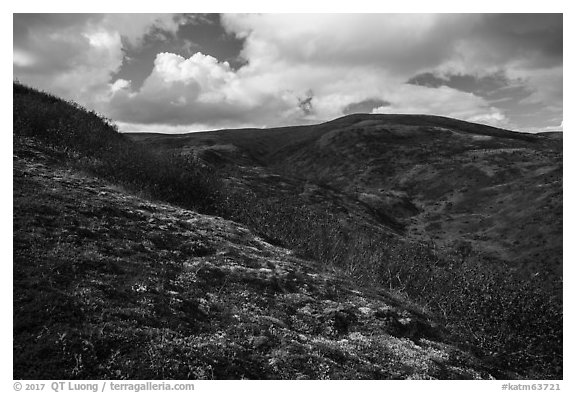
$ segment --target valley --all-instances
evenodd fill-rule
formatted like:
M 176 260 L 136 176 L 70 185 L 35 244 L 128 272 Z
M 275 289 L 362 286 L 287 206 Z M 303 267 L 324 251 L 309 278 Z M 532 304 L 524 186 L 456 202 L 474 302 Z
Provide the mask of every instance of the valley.
M 309 204 L 337 213 L 341 219 L 371 223 L 375 230 L 413 240 L 435 243 L 439 248 L 459 248 L 478 257 L 509 265 L 522 273 L 562 276 L 562 140 L 547 134 L 522 134 L 445 118 L 422 116 L 353 115 L 320 125 L 269 129 L 228 130 L 180 135 L 128 134 L 130 138 L 158 151 L 191 154 L 228 171 L 228 182 L 248 193 L 254 192 L 258 197 L 279 201 L 286 195 L 297 195 Z

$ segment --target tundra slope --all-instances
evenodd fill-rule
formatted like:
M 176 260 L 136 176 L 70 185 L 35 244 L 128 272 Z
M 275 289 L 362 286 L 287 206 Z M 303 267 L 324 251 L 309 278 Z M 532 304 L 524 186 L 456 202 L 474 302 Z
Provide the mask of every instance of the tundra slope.
M 164 144 L 154 144 L 153 150 L 127 140 L 110 122 L 75 104 L 15 83 L 13 105 L 15 162 L 31 160 L 40 162 L 15 167 L 14 253 L 15 257 L 14 349 L 18 373 L 83 376 L 108 374 L 111 368 L 117 377 L 156 375 L 236 376 L 227 365 L 214 372 L 213 367 L 225 364 L 216 353 L 210 351 L 201 368 L 191 373 L 188 359 L 180 373 L 181 355 L 164 347 L 165 335 L 150 346 L 151 327 L 173 327 L 162 318 L 173 314 L 162 311 L 173 302 L 152 292 L 142 302 L 153 305 L 153 312 L 129 309 L 117 312 L 132 291 L 139 293 L 149 291 L 147 284 L 124 288 L 118 280 L 102 286 L 106 301 L 117 300 L 112 309 L 96 308 L 96 320 L 106 322 L 94 330 L 85 321 L 91 316 L 90 293 L 67 293 L 86 270 L 96 283 L 127 271 L 131 278 L 143 265 L 149 274 L 170 279 L 171 263 L 162 258 L 177 258 L 170 252 L 183 252 L 200 258 L 210 255 L 209 248 L 194 243 L 181 249 L 162 234 L 150 239 L 155 248 L 149 246 L 145 232 L 139 230 L 149 228 L 137 215 L 106 205 L 100 210 L 98 201 L 59 186 L 63 182 L 82 188 L 83 181 L 70 181 L 65 174 L 35 176 L 36 171 L 62 169 L 90 182 L 102 183 L 126 195 L 138 195 L 141 200 L 167 201 L 188 210 L 215 213 L 242 223 L 269 244 L 285 244 L 293 257 L 314 262 L 319 275 L 338 272 L 336 278 L 367 293 L 399 293 L 421 305 L 417 307 L 400 300 L 402 307 L 425 317 L 423 324 L 397 311 L 391 315 L 391 336 L 410 337 L 417 346 L 426 338 L 439 337 L 453 347 L 467 348 L 492 366 L 488 374 L 506 378 L 559 378 L 562 374 L 562 291 L 558 276 L 516 274 L 502 263 L 485 262 L 464 246 L 454 251 L 407 237 L 403 222 L 361 200 L 317 179 L 311 180 L 274 173 L 262 160 L 255 165 L 247 154 L 229 155 L 239 148 L 229 144 L 216 148 L 184 148 L 192 154 L 166 154 Z M 348 332 L 358 315 L 340 310 L 327 311 L 336 331 Z M 40 179 L 43 188 L 57 192 L 51 200 L 25 182 L 30 178 Z M 103 244 L 101 252 L 91 253 L 91 240 L 101 235 L 120 251 Z M 134 358 L 149 359 L 157 348 L 176 355 L 139 364 Z M 68 209 L 68 193 L 97 207 L 93 213 L 85 204 Z M 112 240 L 126 232 L 132 244 L 127 249 Z M 121 325 L 128 329 L 108 331 L 116 317 L 123 314 Z M 326 319 L 320 312 L 312 314 L 314 326 L 321 326 Z M 159 270 L 150 269 L 146 255 L 164 265 Z M 415 211 L 409 199 L 394 210 Z M 97 192 L 101 199 L 117 197 L 105 189 Z M 185 316 L 196 316 L 196 306 L 182 309 Z M 258 336 L 254 349 L 271 340 Z M 203 156 L 212 166 L 192 159 L 193 155 Z M 404 379 L 412 376 L 402 372 L 390 374 Z M 278 315 L 266 320 L 286 324 Z M 100 265 L 101 255 L 115 257 Z M 96 218 L 85 229 L 84 218 Z M 357 311 L 371 315 L 369 306 Z M 361 378 L 368 374 L 345 373 Z M 79 173 L 78 169 L 101 178 Z M 76 218 L 71 211 L 84 213 Z M 143 261 L 130 259 L 134 254 Z M 280 374 L 291 378 L 298 374 Z M 113 320 L 101 319 L 112 314 Z M 104 303 L 96 298 L 98 307 Z
M 417 307 L 385 291 L 364 290 L 336 273 L 328 273 L 312 262 L 297 258 L 288 250 L 270 245 L 238 223 L 145 199 L 65 165 L 61 155 L 30 138 L 16 138 L 14 148 L 14 379 L 104 379 L 299 378 L 326 379 L 389 378 L 491 378 L 490 370 L 475 357 L 450 343 L 449 336 L 431 317 Z
M 553 280 L 561 280 L 562 273 L 562 134 L 524 134 L 442 117 L 417 115 L 365 115 L 357 114 L 318 125 L 267 129 L 227 130 L 176 135 L 146 134 L 129 134 L 130 138 L 140 141 L 153 149 L 191 153 L 222 166 L 235 169 L 230 181 L 249 190 L 257 190 L 259 198 L 277 198 L 283 195 L 298 195 L 311 204 L 320 203 L 326 209 L 339 212 L 344 220 L 360 222 L 374 222 L 380 231 L 395 233 L 406 239 L 434 243 L 438 249 L 460 250 L 471 257 L 507 264 L 522 274 L 548 275 Z

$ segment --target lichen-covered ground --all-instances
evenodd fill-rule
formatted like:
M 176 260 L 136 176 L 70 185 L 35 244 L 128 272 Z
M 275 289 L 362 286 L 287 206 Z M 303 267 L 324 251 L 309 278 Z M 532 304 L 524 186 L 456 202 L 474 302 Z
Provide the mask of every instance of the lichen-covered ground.
M 290 251 L 270 245 L 239 224 L 146 199 L 63 165 L 50 150 L 24 139 L 14 144 L 14 378 L 37 379 L 302 379 L 443 379 L 492 378 L 477 358 L 451 344 L 448 334 L 417 306 L 385 291 L 358 287 L 337 271 L 326 271 L 312 262 L 294 257 Z

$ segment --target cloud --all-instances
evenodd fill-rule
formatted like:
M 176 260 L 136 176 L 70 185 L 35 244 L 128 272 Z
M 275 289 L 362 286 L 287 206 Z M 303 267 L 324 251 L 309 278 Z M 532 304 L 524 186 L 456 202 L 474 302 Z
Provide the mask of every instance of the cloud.
M 563 54 L 563 14 L 484 14 L 477 21 L 463 42 L 468 48 L 459 48 L 466 53 L 467 60 L 476 62 L 480 67 L 506 64 L 524 68 L 553 68 L 562 64 Z
M 387 101 L 377 98 L 370 98 L 358 102 L 354 102 L 349 104 L 341 110 L 343 114 L 364 113 L 371 113 L 374 109 L 389 106 L 392 104 Z
M 146 34 L 159 30 L 166 33 L 175 34 L 182 20 L 173 14 L 161 14 L 139 13 L 137 14 L 108 14 L 104 15 L 101 24 L 108 30 L 117 30 L 120 35 L 126 39 L 133 45 L 137 45 L 142 44 L 142 41 Z
M 14 76 L 31 85 L 80 102 L 92 106 L 106 97 L 110 84 L 111 75 L 119 69 L 123 62 L 122 41 L 126 40 L 135 44 L 153 28 L 175 30 L 175 23 L 171 15 L 133 14 L 14 14 Z
M 298 98 L 298 106 L 302 111 L 303 113 L 307 115 L 312 114 L 314 110 L 312 101 L 314 97 L 313 91 L 312 90 L 308 90 L 305 97 L 303 98 Z
M 263 73 L 251 73 L 249 68 L 233 71 L 227 62 L 220 62 L 213 57 L 199 53 L 187 58 L 171 53 L 162 53 L 157 55 L 152 72 L 139 91 L 132 90 L 128 81 L 120 80 L 114 85 L 109 107 L 111 116 L 125 123 L 182 125 L 187 124 L 195 127 L 207 124 L 225 126 L 232 125 L 236 122 L 246 125 L 261 126 L 273 126 L 326 120 L 363 108 L 365 112 L 384 113 L 420 113 L 443 114 L 463 119 L 477 119 L 493 124 L 505 124 L 505 116 L 487 103 L 480 97 L 445 86 L 435 89 L 391 81 L 380 88 L 372 79 L 381 81 L 382 75 L 376 75 L 359 79 L 356 75 L 346 78 L 340 69 L 332 70 L 325 68 L 308 70 L 315 76 L 303 84 L 298 76 L 301 72 L 300 68 L 290 71 Z M 338 81 L 331 84 L 324 84 L 321 76 Z M 314 88 L 305 89 L 301 88 L 312 84 Z
M 267 96 L 265 91 L 251 89 L 230 66 L 227 62 L 220 62 L 213 57 L 198 52 L 188 58 L 170 53 L 159 53 L 155 59 L 153 71 L 138 91 L 133 91 L 127 81 L 122 82 L 113 89 L 108 107 L 110 115 L 121 121 L 145 124 L 167 124 L 175 126 L 185 124 L 218 124 L 223 126 L 237 122 L 248 124 L 271 121 L 281 115 L 282 111 L 290 107 L 296 108 L 297 98 L 292 95 Z
M 472 74 L 479 78 L 500 74 L 509 82 L 513 81 L 516 88 L 522 88 L 517 93 L 523 95 L 514 97 L 518 104 L 514 111 L 521 115 L 532 112 L 536 109 L 533 104 L 538 104 L 542 111 L 539 117 L 546 122 L 555 122 L 553 118 L 557 116 L 552 113 L 562 107 L 563 83 L 563 14 L 484 14 L 478 16 L 467 33 L 462 36 L 455 49 L 455 55 L 448 58 L 439 66 L 433 70 L 436 75 L 459 75 Z M 529 129 L 528 125 L 522 123 L 522 116 L 518 116 L 518 128 Z
M 236 71 L 213 57 L 197 53 L 187 58 L 165 52 L 156 57 L 154 69 L 139 91 L 117 92 L 111 102 L 112 117 L 126 122 L 184 124 L 219 124 L 247 123 L 259 126 L 284 125 L 328 120 L 359 109 L 369 112 L 375 108 L 406 113 L 432 113 L 464 118 L 486 114 L 489 121 L 503 123 L 505 116 L 478 97 L 446 88 L 439 93 L 420 86 L 406 86 L 405 81 L 415 71 L 439 65 L 452 51 L 457 40 L 456 30 L 466 28 L 467 20 L 447 15 L 233 15 L 221 17 L 226 31 L 246 40 L 241 54 L 248 63 Z
M 346 67 L 364 66 L 369 65 L 384 68 L 393 73 L 408 75 L 422 69 L 438 65 L 452 50 L 458 36 L 456 32 L 466 27 L 468 16 L 454 17 L 448 14 L 308 14 L 301 15 L 287 14 L 227 14 L 222 19 L 225 28 L 232 33 L 247 39 L 242 55 L 251 62 L 251 66 L 257 67 L 271 63 L 325 65 L 330 63 Z
M 491 105 L 483 99 L 471 93 L 464 92 L 445 86 L 433 89 L 415 85 L 405 84 L 397 90 L 389 94 L 389 105 L 381 106 L 373 110 L 372 113 L 398 113 L 443 115 L 468 121 L 481 123 L 503 127 L 509 125 L 509 119 L 497 108 Z
M 438 73 L 428 72 L 416 75 L 408 80 L 406 83 L 434 88 L 445 86 L 451 87 L 465 92 L 469 92 L 484 98 L 489 98 L 518 82 L 509 79 L 503 71 L 493 73 L 486 73 L 482 75 L 464 74 Z
M 559 124 L 562 112 L 562 15 L 432 14 L 227 14 L 215 19 L 198 16 L 146 15 L 15 16 L 14 74 L 32 84 L 90 105 L 123 125 L 124 129 L 147 128 L 152 125 L 175 130 L 242 126 L 278 126 L 325 121 L 354 111 L 394 113 L 430 113 L 515 128 L 526 127 L 528 121 Z M 113 79 L 125 59 L 123 51 L 124 46 L 147 45 L 144 37 L 161 32 L 162 39 L 172 40 L 181 25 L 188 23 L 207 23 L 203 18 L 213 23 L 221 22 L 225 31 L 243 42 L 237 66 L 200 52 L 192 42 L 178 54 L 167 52 L 157 54 L 150 74 L 132 83 L 129 72 Z

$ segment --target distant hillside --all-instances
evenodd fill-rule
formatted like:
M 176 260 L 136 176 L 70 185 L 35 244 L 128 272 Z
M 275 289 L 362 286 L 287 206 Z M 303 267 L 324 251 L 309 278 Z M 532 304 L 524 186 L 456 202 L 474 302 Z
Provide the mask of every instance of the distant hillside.
M 282 136 L 270 138 L 266 130 L 224 131 L 209 142 L 207 133 L 198 136 L 120 135 L 110 121 L 71 103 L 15 83 L 14 88 L 14 378 L 108 379 L 295 378 L 334 379 L 379 378 L 562 378 L 562 315 L 561 278 L 554 269 L 537 274 L 524 264 L 490 256 L 468 232 L 451 242 L 431 238 L 434 227 L 416 234 L 412 229 L 420 223 L 432 223 L 431 197 L 426 192 L 443 177 L 406 168 L 412 163 L 448 175 L 447 159 L 432 166 L 427 162 L 442 145 L 431 128 L 409 125 L 410 121 L 452 122 L 440 117 L 388 117 L 405 125 L 387 125 L 381 133 L 356 115 L 309 128 L 299 126 L 291 143 L 288 128 L 277 130 Z M 457 145 L 468 158 L 470 147 L 485 146 L 491 158 L 498 149 L 525 148 L 515 176 L 498 174 L 508 160 L 490 161 L 499 181 L 505 178 L 513 196 L 499 204 L 514 209 L 517 181 L 545 179 L 525 192 L 535 200 L 562 186 L 547 171 L 532 173 L 541 162 L 557 165 L 559 141 L 466 124 Z M 407 180 L 394 183 L 392 174 L 378 177 L 372 167 L 391 168 Z M 469 187 L 500 187 L 472 176 Z M 386 197 L 370 195 L 377 179 Z M 389 165 L 375 164 L 367 154 L 379 154 Z M 401 158 L 393 169 L 386 148 Z M 440 201 L 445 197 L 441 189 L 432 191 Z M 488 134 L 476 134 L 473 127 L 481 127 Z M 508 217 L 500 227 L 510 230 Z M 553 230 L 559 224 L 551 218 L 549 224 Z
M 131 133 L 126 135 L 135 140 L 146 140 L 158 142 L 165 147 L 173 147 L 191 145 L 218 145 L 231 143 L 247 152 L 255 158 L 267 163 L 278 161 L 285 157 L 280 153 L 289 151 L 295 147 L 314 143 L 325 134 L 354 127 L 374 126 L 435 127 L 451 127 L 465 133 L 504 137 L 521 140 L 535 140 L 533 135 L 514 132 L 444 117 L 427 115 L 381 115 L 353 114 L 324 123 L 316 125 L 285 127 L 266 129 L 253 128 L 249 129 L 232 129 L 175 135 L 148 133 Z
M 431 240 L 442 246 L 470 247 L 484 255 L 539 274 L 561 274 L 562 248 L 562 134 L 524 134 L 437 116 L 405 115 L 352 115 L 318 125 L 268 129 L 227 130 L 180 135 L 138 134 L 128 136 L 155 149 L 190 152 L 211 162 L 264 168 L 274 174 L 326 186 L 355 202 L 347 204 L 346 209 L 354 211 L 359 203 L 376 218 L 381 217 L 390 228 L 402 230 L 405 236 L 426 241 Z

